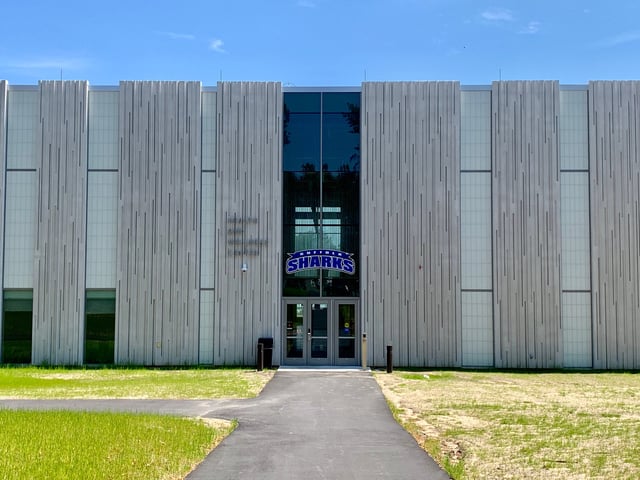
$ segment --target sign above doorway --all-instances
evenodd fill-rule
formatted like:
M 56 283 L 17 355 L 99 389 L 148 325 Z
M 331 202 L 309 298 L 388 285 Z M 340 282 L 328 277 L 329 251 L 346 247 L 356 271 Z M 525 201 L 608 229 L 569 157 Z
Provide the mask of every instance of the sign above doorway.
M 353 254 L 337 250 L 320 249 L 318 250 L 302 250 L 292 253 L 288 253 L 289 257 L 286 262 L 286 273 L 290 274 L 304 270 L 315 269 L 320 269 L 340 271 L 352 275 L 355 273 L 355 263 L 353 259 Z

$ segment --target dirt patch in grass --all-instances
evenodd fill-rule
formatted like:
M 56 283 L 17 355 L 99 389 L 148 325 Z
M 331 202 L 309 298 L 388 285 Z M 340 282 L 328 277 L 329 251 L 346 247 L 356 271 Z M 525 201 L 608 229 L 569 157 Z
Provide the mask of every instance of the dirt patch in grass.
M 619 373 L 554 373 L 446 372 L 397 372 L 393 374 L 376 374 L 376 378 L 399 420 L 424 448 L 455 478 L 560 478 L 573 479 L 596 478 L 640 478 L 640 375 Z
M 200 420 L 206 424 L 214 428 L 221 429 L 228 429 L 233 426 L 233 422 L 228 420 L 212 418 L 202 417 L 196 417 Z

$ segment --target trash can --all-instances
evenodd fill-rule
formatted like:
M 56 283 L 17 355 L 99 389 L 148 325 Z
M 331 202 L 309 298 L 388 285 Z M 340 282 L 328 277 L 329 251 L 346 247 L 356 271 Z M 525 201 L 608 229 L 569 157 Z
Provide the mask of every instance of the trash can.
M 272 368 L 273 348 L 273 338 L 264 337 L 258 339 L 258 343 L 263 343 L 263 352 L 264 368 Z

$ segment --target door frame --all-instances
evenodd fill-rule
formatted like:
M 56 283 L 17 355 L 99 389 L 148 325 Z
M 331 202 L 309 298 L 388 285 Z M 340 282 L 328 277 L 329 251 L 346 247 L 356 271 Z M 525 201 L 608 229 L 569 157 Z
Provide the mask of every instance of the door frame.
M 355 366 L 360 364 L 361 335 L 362 329 L 360 311 L 360 299 L 351 297 L 282 297 L 282 325 L 280 336 L 282 343 L 281 360 L 279 364 L 289 366 L 332 366 L 336 365 Z M 327 304 L 327 359 L 312 358 L 310 352 L 311 338 L 308 333 L 311 326 L 312 304 Z M 354 305 L 355 321 L 354 344 L 354 358 L 339 359 L 339 342 L 340 338 L 338 325 L 339 309 L 340 304 Z M 303 350 L 302 357 L 287 357 L 287 338 L 294 339 L 293 335 L 287 336 L 287 305 L 293 305 L 299 304 L 303 305 L 303 317 L 302 336 L 299 331 L 297 336 L 302 343 Z
M 331 307 L 331 311 L 330 320 L 333 324 L 334 332 L 332 343 L 334 347 L 333 365 L 346 365 L 350 366 L 359 365 L 361 361 L 360 355 L 361 343 L 361 335 L 362 329 L 359 308 L 359 299 L 349 298 L 334 298 Z M 354 316 L 353 335 L 341 336 L 339 329 L 339 309 L 341 305 L 353 305 Z M 340 340 L 343 339 L 345 340 L 353 338 L 354 344 L 354 357 L 340 358 L 339 355 Z

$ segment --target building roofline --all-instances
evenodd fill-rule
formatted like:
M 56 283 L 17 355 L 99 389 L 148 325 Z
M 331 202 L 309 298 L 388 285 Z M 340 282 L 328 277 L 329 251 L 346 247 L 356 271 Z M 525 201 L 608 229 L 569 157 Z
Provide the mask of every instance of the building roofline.
M 286 93 L 292 93 L 339 92 L 346 93 L 350 92 L 357 93 L 362 91 L 362 86 L 291 86 L 283 85 L 282 90 Z M 460 91 L 490 91 L 492 88 L 492 84 L 484 84 L 468 85 L 460 84 Z M 12 91 L 34 91 L 38 90 L 38 85 L 12 84 L 8 82 L 8 89 Z M 89 91 L 107 91 L 116 92 L 120 90 L 120 85 L 93 85 L 89 84 Z M 583 91 L 588 89 L 588 84 L 559 84 L 560 90 L 575 91 Z M 217 86 L 202 86 L 202 92 L 217 92 Z

